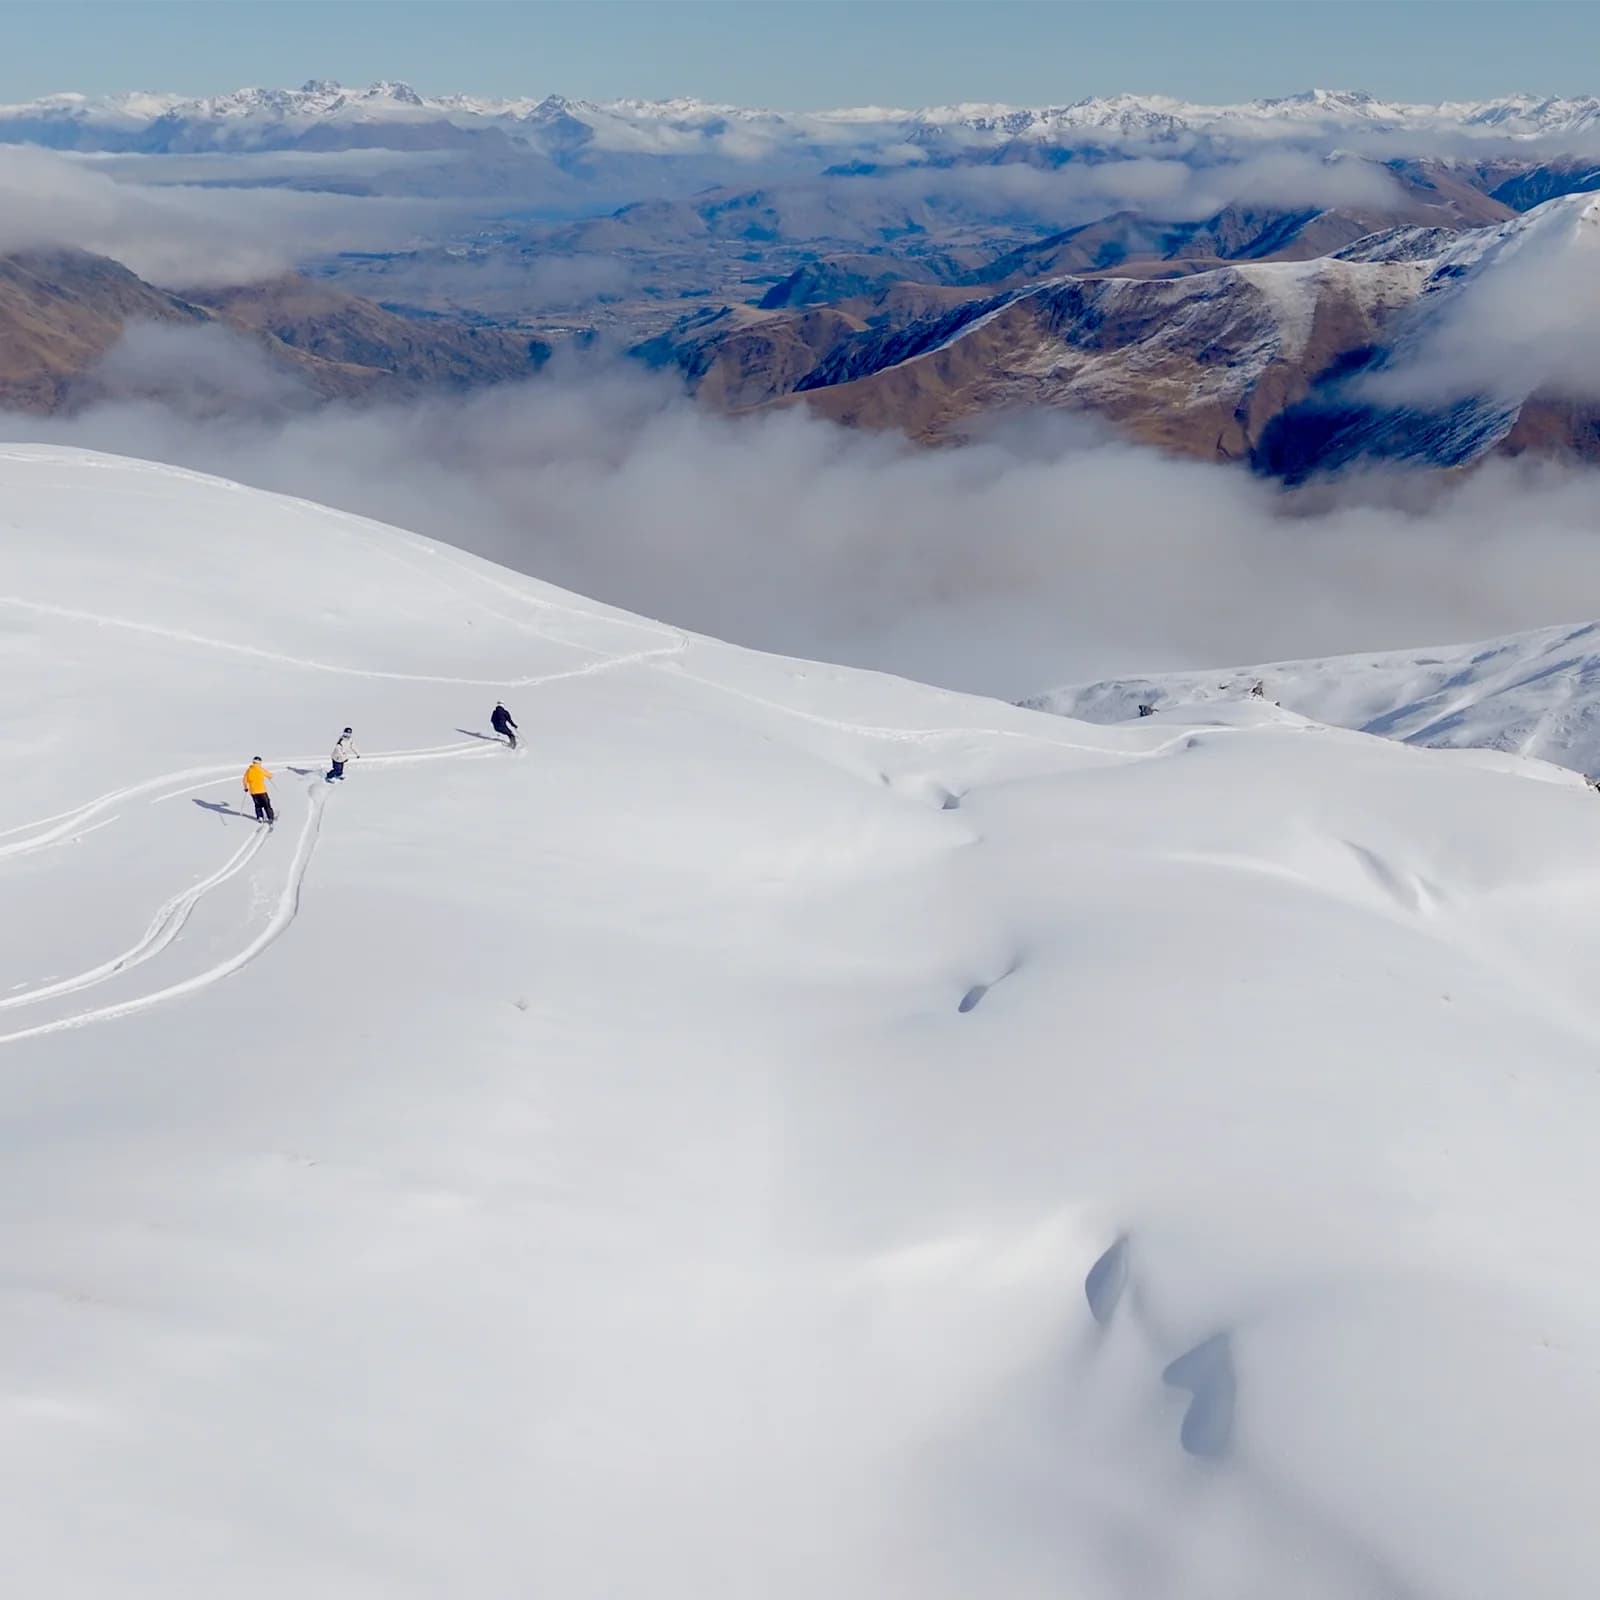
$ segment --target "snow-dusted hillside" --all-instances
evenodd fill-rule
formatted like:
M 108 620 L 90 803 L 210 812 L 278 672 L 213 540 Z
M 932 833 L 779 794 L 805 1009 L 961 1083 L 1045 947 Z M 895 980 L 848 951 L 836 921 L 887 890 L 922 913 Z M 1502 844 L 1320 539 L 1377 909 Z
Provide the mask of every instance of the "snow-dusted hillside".
M 1261 1600 L 1571 1600 L 1600 1565 L 1588 1464 L 1600 1411 L 1600 1309 L 1595 1250 L 1600 834 L 1593 795 L 1570 773 L 1492 753 L 1418 751 L 1245 703 L 1099 728 L 860 673 L 750 654 L 582 601 L 421 538 L 171 469 L 31 446 L 0 449 L 0 887 L 0 1209 L 0 1521 L 14 1590 L 64 1600 L 636 1595 Z M 281 820 L 267 833 L 240 814 L 239 773 L 256 752 L 274 768 Z M 339 788 L 319 776 L 333 734 L 350 722 L 364 755 Z M 497 695 L 521 721 L 524 753 L 483 738 Z
M 1540 404 L 1573 410 L 1576 426 L 1553 440 L 1569 454 L 1583 454 L 1591 427 L 1595 314 L 1600 311 L 1600 199 L 1588 192 L 1550 199 L 1501 225 L 1465 231 L 1448 240 L 1432 260 L 1416 257 L 1427 270 L 1415 303 L 1396 321 L 1388 341 L 1351 377 L 1331 368 L 1328 378 L 1280 419 L 1263 462 L 1292 481 L 1359 462 L 1380 460 L 1435 467 L 1463 466 L 1502 446 L 1540 444 Z M 1370 253 L 1357 249 L 1344 254 L 1379 259 L 1431 247 L 1402 234 L 1377 238 Z
M 1211 459 L 1248 457 L 1291 395 L 1304 392 L 1351 345 L 1370 350 L 1411 307 L 1430 271 L 1429 261 L 1353 261 L 1326 257 L 1305 261 L 1229 265 L 1179 278 L 1064 276 L 942 310 L 908 324 L 879 326 L 839 340 L 794 386 L 824 414 L 854 425 L 895 427 L 925 441 L 947 435 L 976 413 L 1050 406 L 1105 415 L 1136 439 Z M 734 344 L 733 362 L 746 353 Z
M 1235 704 L 1261 682 L 1264 696 L 1307 718 L 1425 746 L 1505 751 L 1549 761 L 1587 773 L 1600 774 L 1600 623 L 1552 628 L 1465 645 L 1265 664 L 1242 668 L 1124 678 L 1061 688 L 1029 699 L 1028 706 L 1098 723 L 1113 723 L 1136 717 L 1141 703 L 1182 718 Z
M 1600 129 L 1600 98 L 1517 95 L 1473 102 L 1413 104 L 1383 101 L 1362 92 L 1319 90 L 1228 105 L 1194 104 L 1159 95 L 1116 94 L 1039 108 L 967 104 L 907 109 L 874 106 L 822 111 L 775 111 L 706 103 L 693 99 L 592 101 L 553 95 L 505 98 L 464 94 L 424 95 L 405 83 L 382 81 L 360 89 L 317 78 L 296 89 L 250 87 L 211 97 L 142 92 L 96 97 L 70 92 L 0 107 L 0 138 L 58 144 L 77 149 L 233 150 L 290 146 L 314 131 L 362 129 L 364 143 L 415 148 L 418 125 L 487 130 L 535 145 L 578 135 L 603 150 L 685 154 L 693 152 L 768 154 L 785 145 L 991 145 L 1019 139 L 1053 143 L 1082 139 L 1162 142 L 1198 136 L 1289 138 L 1376 132 L 1511 140 L 1593 137 Z
M 1469 230 L 1439 253 L 1428 292 L 1438 295 L 1456 291 L 1464 279 L 1515 265 L 1524 269 L 1553 260 L 1564 262 L 1575 259 L 1595 267 L 1590 258 L 1600 255 L 1600 198 L 1588 192 L 1555 198 L 1497 226 Z

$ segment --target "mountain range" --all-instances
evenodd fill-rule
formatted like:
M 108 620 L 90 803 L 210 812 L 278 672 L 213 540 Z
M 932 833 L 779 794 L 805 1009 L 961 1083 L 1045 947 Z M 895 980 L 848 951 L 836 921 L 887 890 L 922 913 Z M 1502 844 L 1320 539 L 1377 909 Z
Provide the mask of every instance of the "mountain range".
M 875 107 L 789 112 L 708 103 L 691 99 L 593 101 L 552 95 L 514 98 L 422 94 L 405 83 L 381 81 L 362 89 L 315 79 L 297 89 L 245 88 L 209 98 L 142 92 L 97 97 L 67 92 L 0 108 L 0 139 L 34 142 L 62 149 L 164 153 L 376 146 L 402 149 L 449 148 L 475 136 L 495 138 L 553 155 L 570 155 L 583 147 L 620 152 L 670 154 L 760 152 L 786 145 L 806 154 L 909 144 L 932 153 L 953 146 L 995 146 L 1019 139 L 1049 143 L 1096 139 L 1169 142 L 1195 135 L 1253 138 L 1339 133 L 1447 134 L 1482 140 L 1566 139 L 1600 133 L 1600 98 L 1518 94 L 1482 100 L 1419 104 L 1386 101 L 1362 92 L 1321 89 L 1229 105 L 1200 105 L 1159 95 L 1121 94 L 1038 108 L 969 103 L 909 110 Z
M 1027 269 L 1084 259 L 1072 234 L 1000 260 L 987 276 L 1015 286 L 878 283 L 855 266 L 836 284 L 859 291 L 834 304 L 768 310 L 708 309 L 638 349 L 643 360 L 675 364 L 713 402 L 733 411 L 800 400 L 843 423 L 899 429 L 930 442 L 957 435 L 980 416 L 1044 407 L 1097 414 L 1136 438 L 1202 458 L 1243 459 L 1291 481 L 1367 459 L 1456 467 L 1497 449 L 1593 453 L 1600 413 L 1574 362 L 1551 364 L 1550 330 L 1520 340 L 1513 313 L 1538 303 L 1566 278 L 1588 282 L 1600 235 L 1600 198 L 1576 193 L 1478 229 L 1414 223 L 1367 232 L 1368 219 L 1334 212 L 1301 215 L 1300 239 L 1313 227 L 1327 240 L 1355 234 L 1341 249 L 1306 256 L 1281 219 L 1230 218 L 1231 243 L 1246 259 L 1218 261 L 1219 218 L 1200 232 L 1207 255 L 1094 266 L 1028 283 Z M 1465 343 L 1486 352 L 1510 340 L 1524 357 L 1454 370 L 1438 356 Z M 1253 238 L 1278 246 L 1263 258 L 1251 258 Z M 1198 236 L 1178 229 L 1167 241 Z
M 0 403 L 57 410 L 98 392 L 85 376 L 132 324 L 196 320 L 242 331 L 311 393 L 343 398 L 523 377 L 564 340 L 628 351 L 726 412 L 802 405 L 850 425 L 897 430 L 929 443 L 961 437 L 1008 411 L 1048 409 L 1098 416 L 1125 435 L 1200 458 L 1241 460 L 1290 482 L 1370 460 L 1456 467 L 1496 450 L 1600 456 L 1600 425 L 1581 334 L 1600 160 L 1587 152 L 1600 100 L 1520 96 L 1418 107 L 1332 90 L 1217 107 L 1126 94 L 1036 110 L 982 105 L 787 113 L 697 102 L 430 97 L 392 81 L 357 90 L 318 79 L 298 90 L 248 89 L 216 97 L 62 95 L 0 110 L 0 139 L 54 147 L 63 175 L 100 185 L 73 214 L 116 213 L 125 194 L 178 192 L 185 217 L 203 216 L 208 197 L 281 188 L 294 223 L 315 216 L 290 271 L 199 287 L 205 263 L 138 286 L 78 249 L 12 254 L 0 300 Z M 361 215 L 387 218 L 381 248 L 331 248 L 321 218 Z
M 424 388 L 462 388 L 530 376 L 550 357 L 549 345 L 516 333 L 450 321 L 405 317 L 327 284 L 288 274 L 247 286 L 169 291 L 147 283 L 118 262 L 83 251 L 61 249 L 0 255 L 0 409 L 39 414 L 63 413 L 106 398 L 174 398 L 199 384 L 206 407 L 255 409 L 267 400 L 262 390 L 237 381 L 246 344 L 285 383 L 271 392 L 274 403 L 311 404 L 319 400 L 396 399 Z M 176 346 L 171 361 L 119 366 L 116 355 L 125 337 L 151 329 L 194 335 L 235 335 L 245 342 L 204 365 L 210 376 L 201 380 L 194 344 Z

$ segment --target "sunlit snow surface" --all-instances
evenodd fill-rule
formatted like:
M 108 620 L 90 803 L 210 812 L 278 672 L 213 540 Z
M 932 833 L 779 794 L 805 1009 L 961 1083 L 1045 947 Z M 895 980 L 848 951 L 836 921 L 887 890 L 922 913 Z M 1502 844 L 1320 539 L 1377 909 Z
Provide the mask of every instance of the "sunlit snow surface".
M 1600 1284 L 1594 1247 L 1600 1095 L 1600 804 L 1575 774 L 1493 753 L 1421 751 L 1235 701 L 1104 728 L 683 637 L 401 532 L 167 468 L 22 446 L 0 450 L 0 886 L 0 1108 L 0 1525 L 11 1593 L 56 1597 L 966 1597 L 1093 1600 L 1572 1600 L 1600 1569 L 1593 1459 L 1600 1395 Z M 258 752 L 275 771 L 280 821 L 269 835 L 239 814 L 241 769 Z M 516 756 L 482 737 L 495 698 L 509 703 L 527 743 Z M 365 754 L 338 788 L 320 775 L 344 724 Z
M 1282 662 L 1246 668 L 1160 674 L 1063 687 L 1028 699 L 1028 706 L 1101 723 L 1136 718 L 1141 703 L 1178 717 L 1210 715 L 1249 696 L 1258 682 L 1264 697 L 1305 716 L 1419 745 L 1448 748 L 1472 747 L 1530 756 L 1592 774 L 1600 773 L 1600 622 L 1540 629 L 1470 644 Z

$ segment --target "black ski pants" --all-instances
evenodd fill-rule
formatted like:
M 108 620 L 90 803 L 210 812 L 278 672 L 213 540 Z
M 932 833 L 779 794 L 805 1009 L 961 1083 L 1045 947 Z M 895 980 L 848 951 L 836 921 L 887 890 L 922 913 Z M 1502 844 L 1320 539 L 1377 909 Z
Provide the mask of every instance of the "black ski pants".
M 252 795 L 255 811 L 255 817 L 257 821 L 275 822 L 275 814 L 270 795 L 262 793 Z

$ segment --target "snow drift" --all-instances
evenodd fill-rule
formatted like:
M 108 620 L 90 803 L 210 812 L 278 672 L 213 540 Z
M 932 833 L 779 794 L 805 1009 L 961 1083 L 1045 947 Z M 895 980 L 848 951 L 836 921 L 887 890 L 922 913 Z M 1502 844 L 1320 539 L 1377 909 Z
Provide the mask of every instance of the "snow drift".
M 1600 1561 L 1587 1467 L 1600 1405 L 1593 1239 L 1600 853 L 1594 798 L 1571 773 L 1495 753 L 1417 751 L 1258 705 L 1204 707 L 1108 729 L 869 675 L 753 654 L 607 609 L 394 529 L 176 470 L 59 449 L 1 449 L 0 690 L 8 780 L 0 794 L 0 1095 L 3 1099 L 0 1519 L 18 1592 L 64 1596 L 876 1596 L 1568 1600 Z M 275 772 L 280 822 L 268 833 L 240 814 L 239 773 L 258 752 Z M 345 723 L 366 755 L 337 788 L 319 774 Z M 503 696 L 528 743 L 516 756 L 483 737 Z

